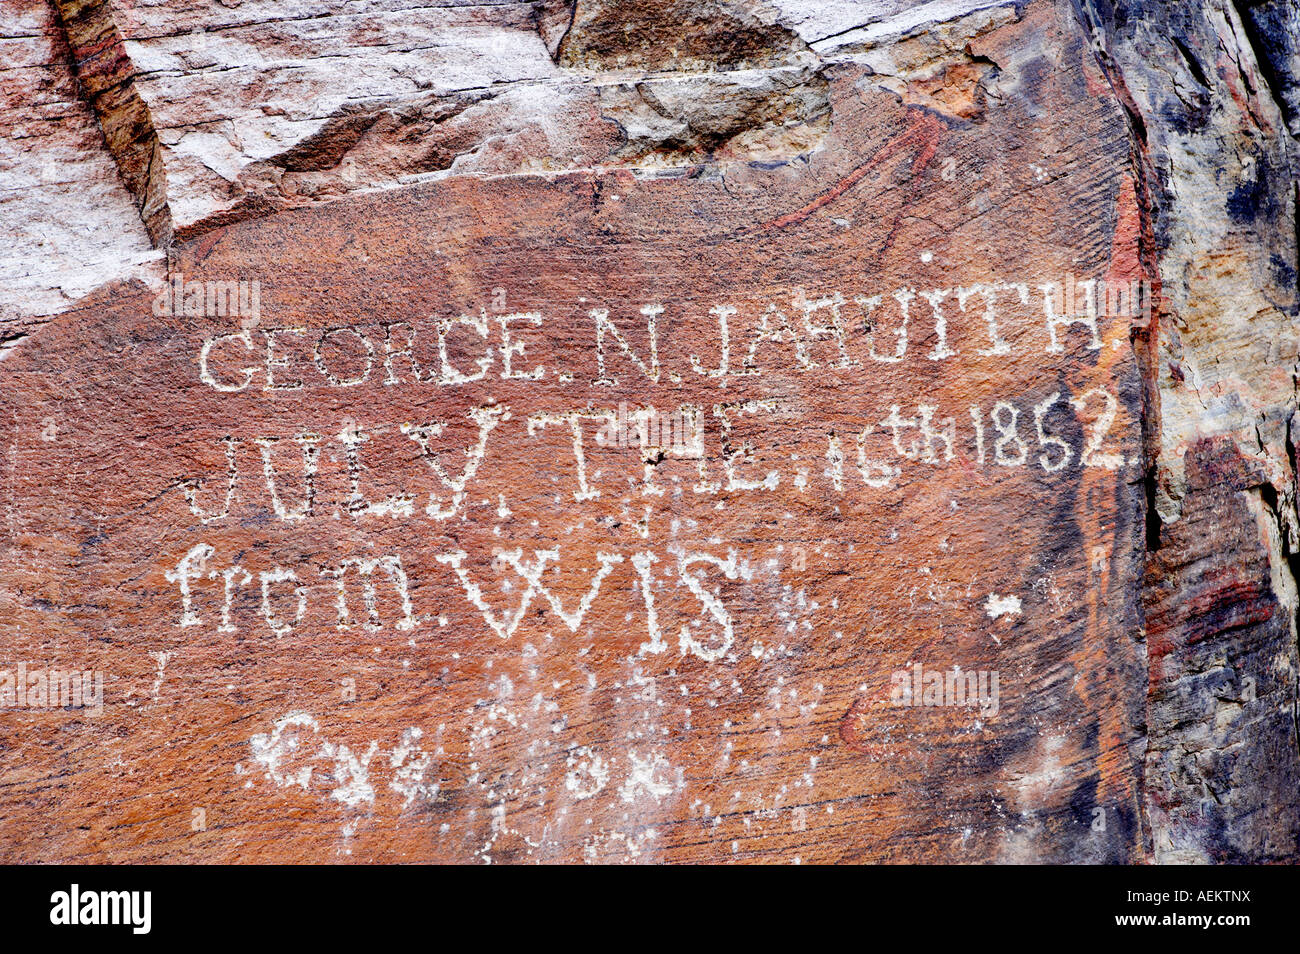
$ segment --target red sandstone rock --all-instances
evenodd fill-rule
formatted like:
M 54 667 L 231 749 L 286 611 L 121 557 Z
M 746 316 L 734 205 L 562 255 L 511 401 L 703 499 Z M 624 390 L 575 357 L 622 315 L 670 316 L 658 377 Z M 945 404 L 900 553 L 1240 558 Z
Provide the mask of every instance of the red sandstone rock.
M 1294 860 L 1296 754 L 1279 730 L 1295 678 L 1294 581 L 1285 560 L 1295 520 L 1289 422 L 1295 399 L 1289 305 L 1266 309 L 1234 285 L 1234 307 L 1277 331 L 1266 347 L 1237 323 L 1210 330 L 1208 296 L 1168 292 L 1172 269 L 1210 267 L 1180 218 L 1207 196 L 1161 207 L 1158 162 L 1176 149 L 1133 118 L 1156 112 L 1123 63 L 1123 36 L 1100 58 L 1071 4 L 949 4 L 942 26 L 891 8 L 847 26 L 836 3 L 804 15 L 729 3 L 691 6 L 733 45 L 670 43 L 684 4 L 578 4 L 565 29 L 562 4 L 428 12 L 459 50 L 501 30 L 541 56 L 503 89 L 396 89 L 391 50 L 383 24 L 410 13 L 382 4 L 329 39 L 256 17 L 256 7 L 194 9 L 263 48 L 346 49 L 373 87 L 364 102 L 315 103 L 340 77 L 320 75 L 284 94 L 311 114 L 277 125 L 275 146 L 194 142 L 208 116 L 244 131 L 260 97 L 201 64 L 143 58 L 177 39 L 147 36 L 160 8 L 62 5 L 89 99 L 150 233 L 167 245 L 167 283 L 109 285 L 11 347 L 0 365 L 0 667 L 102 673 L 102 712 L 12 700 L 4 725 L 6 860 L 167 861 L 991 861 Z M 84 36 L 121 36 L 112 64 L 153 118 L 136 136 L 115 136 L 123 112 L 95 91 Z M 1224 231 L 1227 254 L 1281 301 L 1283 276 L 1241 225 Z M 1224 350 L 1240 339 L 1278 354 L 1236 367 Z M 1223 414 L 1194 416 L 1185 388 L 1223 401 Z M 1213 129 L 1241 129 L 1241 113 L 1220 105 Z M 506 67 L 502 50 L 475 61 L 488 75 Z M 1251 115 L 1280 115 L 1254 88 Z M 271 85 L 278 66 L 240 67 Z M 1188 803 L 1199 781 L 1216 804 Z

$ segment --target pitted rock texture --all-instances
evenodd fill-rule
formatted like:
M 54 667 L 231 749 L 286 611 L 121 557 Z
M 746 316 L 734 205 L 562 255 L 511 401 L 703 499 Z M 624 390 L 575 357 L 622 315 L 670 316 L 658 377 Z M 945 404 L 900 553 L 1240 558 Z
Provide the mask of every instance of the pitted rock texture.
M 4 273 L 17 279 L 0 320 L 0 668 L 6 861 L 745 861 L 1290 862 L 1300 856 L 1294 414 L 1298 371 L 1294 2 L 644 0 L 472 3 L 22 1 L 2 42 L 23 53 L 4 115 Z M 103 710 L 6 698 L 3 679 L 17 668 L 101 673 Z

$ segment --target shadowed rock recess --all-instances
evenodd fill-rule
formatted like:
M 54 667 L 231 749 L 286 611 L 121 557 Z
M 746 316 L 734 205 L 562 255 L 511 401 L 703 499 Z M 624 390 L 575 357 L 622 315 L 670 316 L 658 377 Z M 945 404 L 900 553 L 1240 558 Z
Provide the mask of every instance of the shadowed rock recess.
M 924 862 L 1227 863 L 1300 861 L 1298 385 L 1300 370 L 1300 7 L 1295 0 L 532 0 L 7 0 L 1 12 L 0 227 L 0 860 L 8 862 Z

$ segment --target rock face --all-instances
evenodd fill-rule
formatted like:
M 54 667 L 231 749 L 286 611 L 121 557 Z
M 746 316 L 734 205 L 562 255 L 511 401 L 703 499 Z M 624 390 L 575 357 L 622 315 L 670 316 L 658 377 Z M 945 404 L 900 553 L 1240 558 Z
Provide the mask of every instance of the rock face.
M 0 317 L 0 689 L 5 861 L 759 861 L 1274 862 L 1300 858 L 1294 414 L 1297 382 L 1297 6 L 1293 3 L 681 1 L 473 3 L 22 2 L 6 8 L 15 79 L 3 119 L 5 261 L 13 290 Z
M 1297 836 L 1296 607 L 1294 560 L 1297 550 L 1295 460 L 1297 268 L 1296 245 L 1296 141 L 1287 131 L 1295 100 L 1296 4 L 1267 2 L 1152 6 L 1148 4 L 1084 4 L 1085 16 L 1100 38 L 1117 89 L 1135 115 L 1150 190 L 1152 249 L 1162 290 L 1148 431 L 1155 437 L 1146 594 L 1149 670 L 1147 781 L 1156 861 L 1293 860 Z

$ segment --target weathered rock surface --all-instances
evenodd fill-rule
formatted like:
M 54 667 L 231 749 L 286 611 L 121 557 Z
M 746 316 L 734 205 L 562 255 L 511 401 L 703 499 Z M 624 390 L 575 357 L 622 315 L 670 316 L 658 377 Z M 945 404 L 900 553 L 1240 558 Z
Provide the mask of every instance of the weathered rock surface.
M 0 256 L 0 280 L 6 293 L 0 304 L 0 354 L 26 330 L 48 316 L 66 309 L 71 301 L 112 280 L 160 261 L 117 173 L 92 110 L 79 94 L 67 45 L 53 8 L 42 0 L 17 0 L 5 6 L 2 37 L 4 108 L 0 115 L 0 225 L 4 241 Z
M 1293 422 L 1296 410 L 1297 315 L 1300 311 L 1296 243 L 1297 151 L 1285 120 L 1297 87 L 1287 79 L 1285 46 L 1295 49 L 1297 34 L 1275 24 L 1296 20 L 1295 3 L 1185 5 L 1085 4 L 1122 97 L 1132 97 L 1151 192 L 1151 254 L 1158 264 L 1162 299 L 1148 431 L 1159 441 L 1154 450 L 1147 597 L 1150 680 L 1147 776 L 1156 861 L 1293 860 L 1300 832 L 1296 670 L 1296 587 L 1291 564 L 1298 550 Z M 1251 53 L 1266 50 L 1262 65 Z
M 1300 852 L 1294 415 L 1297 377 L 1297 6 L 1293 3 L 635 0 L 456 3 L 24 2 L 5 9 L 12 58 L 1 142 L 6 296 L 0 331 L 0 670 L 100 672 L 103 709 L 3 696 L 1 826 L 5 860 L 884 861 L 1295 861 Z

